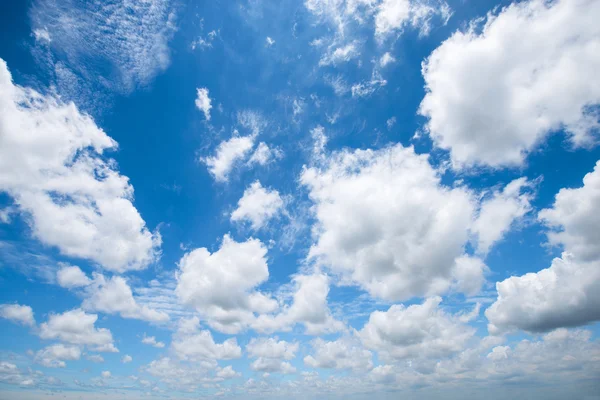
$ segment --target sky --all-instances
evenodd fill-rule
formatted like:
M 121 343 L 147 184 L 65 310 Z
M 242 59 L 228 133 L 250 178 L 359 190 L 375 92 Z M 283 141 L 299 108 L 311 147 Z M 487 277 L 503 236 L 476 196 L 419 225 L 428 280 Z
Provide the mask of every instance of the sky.
M 508 398 L 600 400 L 600 104 L 600 0 L 295 0 L 190 1 L 186 0 L 25 0 L 1 2 L 0 18 L 0 399 L 316 399 L 504 399 Z

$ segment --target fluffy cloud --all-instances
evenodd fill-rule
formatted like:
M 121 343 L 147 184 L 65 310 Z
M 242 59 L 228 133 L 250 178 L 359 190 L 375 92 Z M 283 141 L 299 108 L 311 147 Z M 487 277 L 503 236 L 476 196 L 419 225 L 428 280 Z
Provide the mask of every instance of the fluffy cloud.
M 34 326 L 35 324 L 34 314 L 32 308 L 28 306 L 16 304 L 0 304 L 0 317 L 16 322 L 23 325 L 30 326 Z
M 0 190 L 8 193 L 19 208 L 26 215 L 34 236 L 45 244 L 57 247 L 64 255 L 89 259 L 112 271 L 140 270 L 156 259 L 161 236 L 149 232 L 142 218 L 132 203 L 133 189 L 126 178 L 115 171 L 115 162 L 102 158 L 103 151 L 116 148 L 116 143 L 99 128 L 90 117 L 80 113 L 72 103 L 67 105 L 50 96 L 44 96 L 32 90 L 14 85 L 5 62 L 0 59 L 0 121 L 3 127 L 3 134 L 0 140 Z
M 208 89 L 206 88 L 197 88 L 197 97 L 195 101 L 195 104 L 198 109 L 203 112 L 207 121 L 210 121 L 210 111 L 212 107 Z
M 62 266 L 57 272 L 57 280 L 60 286 L 71 289 L 84 288 L 81 292 L 85 298 L 82 304 L 82 308 L 87 311 L 103 312 L 109 314 L 119 314 L 124 318 L 138 319 L 153 322 L 164 322 L 169 320 L 169 316 L 164 312 L 155 310 L 145 305 L 139 305 L 134 297 L 131 289 L 127 282 L 123 277 L 117 276 L 107 279 L 102 274 L 94 273 L 93 279 L 89 279 L 79 267 L 75 266 Z
M 535 273 L 529 273 L 522 276 L 514 276 L 496 284 L 499 299 L 485 312 L 490 323 L 488 327 L 492 334 L 517 329 L 535 332 L 542 332 L 561 327 L 577 326 L 600 320 L 600 250 L 598 228 L 600 221 L 597 211 L 600 206 L 600 161 L 593 171 L 585 176 L 582 187 L 571 189 L 561 189 L 557 195 L 553 207 L 539 212 L 539 219 L 553 229 L 547 234 L 551 243 L 563 246 L 565 251 L 560 258 L 555 258 L 550 267 Z
M 448 380 L 465 383 L 474 381 L 487 382 L 493 381 L 503 383 L 517 384 L 521 383 L 574 382 L 587 379 L 593 379 L 599 373 L 600 347 L 597 341 L 590 340 L 592 335 L 590 331 L 558 329 L 538 339 L 526 339 L 507 345 L 500 345 L 495 338 L 489 337 L 482 339 L 479 345 L 459 353 L 455 357 L 438 362 L 427 376 L 431 382 Z M 419 374 L 411 379 L 423 380 L 424 375 Z
M 402 305 L 393 305 L 386 311 L 376 311 L 371 314 L 368 321 L 359 333 L 364 345 L 368 348 L 378 351 L 379 357 L 385 360 L 394 360 L 414 358 L 436 358 L 445 357 L 463 350 L 467 342 L 475 333 L 474 329 L 461 323 L 457 316 L 449 315 L 440 309 L 441 297 L 434 297 L 426 300 L 421 304 L 417 304 L 406 307 Z
M 439 18 L 444 25 L 452 14 L 451 9 L 445 1 L 441 0 L 337 0 L 333 1 L 327 0 L 306 0 L 305 5 L 308 10 L 319 18 L 328 20 L 335 25 L 340 36 L 346 36 L 349 30 L 348 28 L 356 23 L 362 25 L 373 20 L 374 36 L 381 41 L 395 33 L 399 35 L 407 28 L 417 29 L 423 37 L 429 33 L 434 18 Z
M 247 157 L 254 145 L 254 136 L 250 136 L 234 136 L 228 140 L 220 143 L 216 150 L 216 154 L 214 156 L 203 158 L 202 161 L 206 164 L 209 171 L 217 182 L 228 182 L 229 175 L 237 163 Z
M 225 380 L 230 379 L 241 376 L 241 374 L 235 371 L 232 366 L 227 366 L 223 368 L 217 368 L 216 377 Z
M 283 340 L 279 341 L 275 338 L 252 338 L 246 347 L 247 352 L 249 357 L 259 357 L 281 359 L 291 360 L 295 357 L 295 353 L 299 350 L 299 344 L 287 342 Z
M 350 369 L 358 371 L 372 370 L 373 364 L 372 360 L 373 356 L 371 352 L 363 348 L 356 340 L 349 338 L 341 338 L 335 341 L 327 342 L 320 338 L 318 338 L 312 341 L 313 354 L 309 355 L 304 358 L 304 363 L 309 366 L 315 368 L 321 368 Z
M 549 242 L 554 245 L 560 245 L 583 261 L 596 261 L 600 260 L 600 214 L 597 212 L 600 206 L 600 161 L 598 161 L 593 171 L 585 175 L 582 187 L 570 189 L 562 188 L 557 195 L 552 208 L 540 211 L 538 218 L 552 230 L 548 234 Z
M 296 372 L 296 368 L 292 366 L 289 362 L 274 359 L 259 357 L 250 364 L 250 368 L 254 371 L 258 371 L 267 373 L 271 373 L 292 374 Z
M 255 181 L 244 192 L 243 196 L 238 202 L 238 208 L 231 213 L 231 221 L 249 221 L 253 230 L 257 230 L 263 227 L 274 217 L 279 213 L 283 206 L 283 201 L 280 196 L 278 191 L 274 189 L 270 190 L 263 187 L 259 181 Z
M 130 355 L 126 355 L 122 358 L 121 362 L 124 363 L 128 363 L 133 361 L 133 359 Z
M 305 328 L 305 333 L 309 335 L 316 335 L 340 331 L 344 329 L 344 325 L 332 316 L 327 303 L 327 298 L 329 291 L 329 280 L 327 276 L 321 273 L 315 273 L 311 275 L 296 275 L 293 279 L 294 289 L 291 304 L 284 307 L 278 314 L 272 315 L 266 314 L 260 315 L 252 325 L 256 331 L 265 333 L 279 331 L 288 331 L 297 324 L 303 324 Z
M 479 211 L 479 215 L 473 225 L 472 230 L 477 237 L 477 252 L 485 255 L 496 241 L 497 242 L 509 229 L 512 223 L 518 220 L 531 210 L 530 202 L 532 195 L 526 189 L 530 189 L 532 184 L 525 178 L 521 178 L 511 182 L 500 191 L 496 191 L 482 203 Z
M 277 338 L 253 338 L 246 347 L 249 358 L 257 358 L 250 364 L 250 368 L 255 371 L 259 371 L 269 373 L 277 373 L 288 374 L 295 373 L 296 369 L 288 362 L 284 361 L 293 359 L 299 347 L 299 343 L 291 343 L 284 341 L 278 341 Z
M 347 62 L 359 56 L 360 54 L 357 48 L 357 43 L 350 43 L 344 46 L 332 49 L 329 53 L 324 55 L 319 62 L 320 67 L 321 66 L 336 65 Z
M 236 359 L 241 357 L 242 352 L 235 338 L 228 339 L 221 343 L 215 343 L 209 330 L 199 330 L 199 320 L 196 316 L 190 319 L 180 321 L 179 328 L 175 334 L 171 346 L 173 351 L 179 359 L 191 361 L 208 361 Z
M 446 2 L 441 0 L 383 0 L 377 7 L 375 15 L 375 34 L 380 37 L 384 37 L 394 32 L 401 32 L 405 27 L 410 26 L 419 30 L 421 35 L 427 35 L 431 28 L 432 19 L 435 17 L 441 18 L 444 25 L 451 16 L 451 12 L 450 8 Z
M 42 339 L 52 339 L 75 345 L 85 345 L 90 347 L 93 351 L 104 352 L 118 352 L 113 343 L 113 338 L 111 332 L 105 328 L 96 328 L 95 326 L 98 316 L 94 314 L 88 314 L 80 309 L 75 309 L 59 314 L 51 314 L 47 322 L 41 324 L 39 334 Z
M 264 166 L 275 160 L 279 159 L 283 157 L 283 153 L 277 148 L 273 148 L 269 147 L 266 143 L 260 142 L 251 156 L 248 161 L 248 165 L 252 165 L 256 164 Z
M 400 300 L 445 292 L 458 278 L 455 260 L 463 254 L 463 248 L 469 237 L 469 231 L 476 205 L 470 192 L 462 188 L 449 188 L 442 185 L 439 173 L 430 166 L 427 155 L 416 155 L 413 149 L 397 145 L 379 150 L 360 150 L 335 152 L 318 166 L 306 168 L 301 175 L 301 182 L 309 188 L 309 196 L 315 203 L 314 210 L 317 221 L 314 231 L 318 237 L 310 252 L 310 257 L 339 273 L 348 281 L 358 284 L 372 295 L 389 300 Z
M 198 310 L 212 328 L 227 333 L 238 333 L 254 320 L 254 313 L 270 312 L 277 308 L 277 302 L 269 297 L 257 291 L 256 287 L 268 279 L 269 273 L 266 259 L 267 249 L 258 239 L 250 239 L 245 242 L 236 242 L 228 235 L 224 235 L 220 249 L 211 254 L 206 248 L 196 249 L 184 255 L 179 263 L 176 292 L 181 301 L 185 304 Z
M 165 344 L 163 342 L 159 341 L 156 340 L 155 336 L 146 336 L 144 333 L 144 336 L 141 341 L 144 344 L 150 345 L 157 348 L 164 348 L 165 346 Z
M 169 316 L 165 313 L 161 311 L 157 311 L 144 305 L 139 305 L 134 298 L 132 291 L 124 278 L 117 276 L 107 279 L 102 274 L 94 274 L 94 281 L 86 288 L 87 297 L 82 304 L 82 308 L 89 311 L 103 312 L 109 314 L 119 314 L 124 318 L 138 319 L 153 322 L 164 322 L 169 320 Z
M 478 28 L 479 20 L 472 23 L 466 32 L 457 32 L 433 52 L 422 66 L 427 92 L 420 106 L 420 113 L 429 118 L 428 130 L 436 145 L 450 151 L 453 164 L 458 167 L 482 164 L 498 167 L 522 164 L 527 153 L 533 149 L 551 132 L 566 129 L 574 146 L 592 144 L 594 129 L 598 127 L 597 115 L 590 106 L 600 103 L 600 83 L 595 77 L 600 64 L 600 55 L 596 50 L 600 44 L 600 27 L 595 18 L 600 12 L 600 4 L 593 0 L 563 0 L 557 1 L 531 0 L 511 4 L 497 15 L 489 14 L 480 34 Z
M 81 356 L 81 349 L 77 346 L 66 346 L 62 344 L 57 344 L 55 345 L 49 346 L 41 350 L 36 353 L 34 361 L 43 366 L 51 368 L 64 368 L 66 365 L 65 361 L 74 360 L 79 360 Z
M 60 286 L 66 288 L 70 289 L 75 288 L 89 286 L 92 282 L 87 276 L 79 267 L 75 266 L 63 265 L 57 272 L 57 281 Z

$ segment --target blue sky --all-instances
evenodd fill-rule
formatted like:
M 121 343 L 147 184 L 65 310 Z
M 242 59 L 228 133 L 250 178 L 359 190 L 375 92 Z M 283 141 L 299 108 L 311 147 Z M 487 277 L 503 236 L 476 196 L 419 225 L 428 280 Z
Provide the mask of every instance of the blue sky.
M 346 0 L 187 2 L 183 0 L 109 1 L 33 0 L 0 5 L 0 399 L 279 398 L 489 398 L 598 399 L 600 295 L 600 172 L 599 129 L 600 7 L 597 1 Z

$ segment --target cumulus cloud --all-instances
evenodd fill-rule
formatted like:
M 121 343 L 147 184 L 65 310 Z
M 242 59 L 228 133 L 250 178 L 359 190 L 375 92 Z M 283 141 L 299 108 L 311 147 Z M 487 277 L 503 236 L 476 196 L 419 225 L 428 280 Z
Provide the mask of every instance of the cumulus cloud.
M 561 246 L 584 261 L 595 261 L 600 260 L 600 230 L 596 228 L 600 225 L 600 216 L 597 211 L 600 206 L 600 160 L 595 166 L 593 171 L 585 175 L 582 187 L 570 189 L 564 188 L 557 194 L 552 208 L 541 210 L 538 216 L 541 222 L 551 229 L 547 234 L 550 244 Z
M 262 166 L 266 165 L 283 157 L 283 153 L 280 149 L 276 148 L 269 147 L 266 143 L 260 142 L 251 156 L 248 161 L 248 165 L 253 166 L 251 165 L 257 164 Z
M 39 336 L 43 339 L 49 339 L 56 340 L 75 345 L 83 345 L 88 346 L 91 350 L 101 352 L 118 352 L 113 343 L 113 338 L 110 330 L 103 328 L 96 328 L 95 324 L 98 318 L 97 314 L 88 314 L 80 309 L 75 309 L 59 314 L 50 314 L 48 321 L 40 325 L 40 329 Z
M 234 136 L 228 140 L 220 143 L 216 150 L 216 155 L 204 158 L 201 160 L 206 164 L 209 171 L 217 182 L 227 182 L 229 178 L 229 174 L 237 164 L 249 155 L 254 145 L 254 135 L 248 136 Z
M 291 360 L 295 357 L 295 353 L 299 350 L 299 343 L 292 343 L 276 339 L 278 338 L 266 338 L 252 338 L 246 346 L 246 351 L 249 357 L 259 357 L 281 359 Z
M 340 37 L 346 36 L 355 24 L 361 25 L 372 24 L 375 37 L 381 41 L 394 34 L 401 35 L 406 28 L 412 28 L 418 30 L 421 36 L 427 35 L 436 19 L 442 24 L 446 24 L 452 13 L 451 9 L 445 1 L 441 0 L 338 0 L 334 1 L 326 0 L 305 0 L 305 7 L 318 18 L 334 23 Z
M 329 279 L 325 274 L 315 273 L 311 275 L 297 275 L 293 277 L 293 283 L 294 289 L 291 304 L 285 306 L 276 314 L 262 314 L 253 322 L 252 326 L 256 331 L 264 333 L 279 331 L 288 331 L 297 324 L 303 324 L 305 328 L 305 333 L 309 335 L 317 335 L 341 331 L 345 328 L 343 323 L 335 319 L 331 314 L 327 301 L 329 290 Z
M 451 188 L 443 186 L 438 172 L 430 166 L 427 155 L 416 155 L 412 147 L 407 148 L 398 145 L 378 150 L 346 150 L 333 153 L 319 165 L 304 169 L 300 179 L 309 190 L 309 196 L 315 202 L 314 211 L 317 223 L 314 229 L 317 240 L 310 250 L 309 256 L 342 276 L 348 282 L 356 283 L 374 296 L 389 300 L 402 300 L 417 296 L 435 295 L 447 291 L 457 279 L 456 259 L 463 255 L 476 205 L 470 192 L 462 187 Z M 472 277 L 481 282 L 478 276 Z
M 340 369 L 349 369 L 357 371 L 365 371 L 373 368 L 373 354 L 369 351 L 363 348 L 361 344 L 353 338 L 344 337 L 337 340 L 328 342 L 320 338 L 315 339 L 311 342 L 313 354 L 304 357 L 304 363 L 309 366 L 315 368 Z
M 377 7 L 375 15 L 375 35 L 381 38 L 396 32 L 401 33 L 403 29 L 409 26 L 418 29 L 422 36 L 427 35 L 431 28 L 433 18 L 438 17 L 444 25 L 452 14 L 450 7 L 445 1 L 439 0 L 383 0 Z
M 200 321 L 198 317 L 193 317 L 186 320 L 181 320 L 178 329 L 174 335 L 171 347 L 174 353 L 180 360 L 199 361 L 210 361 L 236 359 L 241 357 L 242 352 L 235 338 L 228 339 L 221 343 L 216 343 L 209 330 L 200 330 Z
M 266 226 L 269 220 L 277 216 L 283 207 L 283 201 L 278 191 L 274 189 L 264 188 L 259 181 L 255 181 L 245 190 L 242 197 L 238 202 L 238 208 L 231 213 L 231 221 L 249 221 L 253 230 L 258 230 Z
M 551 229 L 548 235 L 550 243 L 562 246 L 565 251 L 560 258 L 555 258 L 550 267 L 535 273 L 529 273 L 522 276 L 513 276 L 496 284 L 498 295 L 496 302 L 486 310 L 486 315 L 490 323 L 488 328 L 492 334 L 518 329 L 534 332 L 548 331 L 556 328 L 583 325 L 600 319 L 600 238 L 597 227 L 600 221 L 597 210 L 600 206 L 600 161 L 592 172 L 587 174 L 584 178 L 582 187 L 570 189 L 561 189 L 557 195 L 552 208 L 541 210 L 538 218 Z
M 228 235 L 224 235 L 220 249 L 212 253 L 205 248 L 199 248 L 185 254 L 180 261 L 177 276 L 176 294 L 183 303 L 194 308 L 204 317 L 211 328 L 227 333 L 237 333 L 252 323 L 255 317 L 254 313 L 273 312 L 277 307 L 277 301 L 256 290 L 256 287 L 268 279 L 269 273 L 266 257 L 267 249 L 260 240 L 251 238 L 244 242 L 237 242 Z
M 197 97 L 195 101 L 195 104 L 198 109 L 203 112 L 207 121 L 210 121 L 211 116 L 210 115 L 210 111 L 212 107 L 208 89 L 206 88 L 197 88 Z
M 155 310 L 144 305 L 138 304 L 134 297 L 131 289 L 124 278 L 117 276 L 107 279 L 102 274 L 94 274 L 94 281 L 86 288 L 86 297 L 82 304 L 82 308 L 89 311 L 101 312 L 109 314 L 118 314 L 125 318 L 138 319 L 153 322 L 164 322 L 169 320 L 169 316 L 164 312 Z
M 166 344 L 160 341 L 157 341 L 155 336 L 146 336 L 144 333 L 144 336 L 141 341 L 144 345 L 145 344 L 158 348 L 164 348 Z
M 5 62 L 0 59 L 0 121 L 3 127 L 0 149 L 0 190 L 9 194 L 30 225 L 33 235 L 43 243 L 55 247 L 68 256 L 88 259 L 110 270 L 120 272 L 143 269 L 159 256 L 160 235 L 151 233 L 133 204 L 133 188 L 126 177 L 119 174 L 113 161 L 104 159 L 104 151 L 116 148 L 116 143 L 99 128 L 90 117 L 80 113 L 73 104 L 63 104 L 59 100 L 13 84 Z
M 511 182 L 500 191 L 496 191 L 488 198 L 482 202 L 477 218 L 473 225 L 472 230 L 477 237 L 477 252 L 485 256 L 494 243 L 504 236 L 514 222 L 520 219 L 531 210 L 530 202 L 532 198 L 532 193 L 527 189 L 531 189 L 532 183 L 528 182 L 526 178 L 520 178 Z
M 296 372 L 296 368 L 292 366 L 289 362 L 274 359 L 259 357 L 259 358 L 250 363 L 250 369 L 254 371 L 258 371 L 267 373 L 271 373 L 292 374 Z
M 34 314 L 32 309 L 30 306 L 15 304 L 0 304 L 0 317 L 4 318 L 23 325 L 30 326 L 34 326 L 35 324 Z
M 34 361 L 42 366 L 50 368 L 64 368 L 66 365 L 65 361 L 74 360 L 79 360 L 81 356 L 81 349 L 77 346 L 66 346 L 62 344 L 57 344 L 55 345 L 49 346 L 41 350 L 36 353 Z
M 600 45 L 600 28 L 595 17 L 600 11 L 600 4 L 592 0 L 565 0 L 555 1 L 532 0 L 514 3 L 503 9 L 496 15 L 490 13 L 483 27 L 479 27 L 481 21 L 474 21 L 465 32 L 457 32 L 436 49 L 422 65 L 427 93 L 420 106 L 420 113 L 429 118 L 428 130 L 436 145 L 449 150 L 454 167 L 485 165 L 496 167 L 521 165 L 527 154 L 552 132 L 564 129 L 575 147 L 595 143 L 594 133 L 598 127 L 598 115 L 591 106 L 600 104 L 600 84 L 595 77 L 600 64 L 600 57 L 595 49 Z
M 124 363 L 129 363 L 133 361 L 133 359 L 130 355 L 126 355 L 122 358 L 121 362 Z
M 474 329 L 462 323 L 457 316 L 447 314 L 439 306 L 442 300 L 439 296 L 426 299 L 422 304 L 416 304 L 406 307 L 402 305 L 393 305 L 386 311 L 375 311 L 370 315 L 369 320 L 358 334 L 367 348 L 378 351 L 379 357 L 390 361 L 413 358 L 435 358 L 445 357 L 461 351 L 465 348 L 467 342 L 475 333 Z
M 57 281 L 60 286 L 66 288 L 70 289 L 75 288 L 89 286 L 92 282 L 82 270 L 78 266 L 62 265 L 57 272 Z

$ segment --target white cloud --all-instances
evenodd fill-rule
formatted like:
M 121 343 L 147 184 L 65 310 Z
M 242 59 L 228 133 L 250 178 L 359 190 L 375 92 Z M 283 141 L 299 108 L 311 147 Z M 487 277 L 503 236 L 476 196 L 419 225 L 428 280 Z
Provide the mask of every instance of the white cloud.
M 426 300 L 421 304 L 416 304 L 406 307 L 402 305 L 393 305 L 386 311 L 375 311 L 370 315 L 369 320 L 359 333 L 365 347 L 378 351 L 379 358 L 389 361 L 413 358 L 435 359 L 448 356 L 461 351 L 466 347 L 467 341 L 475 334 L 475 329 L 465 325 L 457 317 L 446 313 L 440 309 L 441 297 L 434 297 Z
M 37 42 L 46 43 L 50 43 L 52 40 L 50 34 L 46 28 L 41 28 L 37 29 L 34 29 L 33 32 L 34 37 Z
M 201 160 L 207 165 L 209 171 L 217 182 L 227 182 L 230 173 L 238 162 L 244 159 L 250 152 L 254 145 L 254 135 L 249 136 L 234 136 L 228 140 L 220 143 L 216 150 L 215 156 L 207 157 Z
M 309 335 L 317 335 L 336 332 L 340 331 L 344 329 L 344 325 L 332 316 L 327 303 L 327 298 L 329 291 L 329 280 L 326 275 L 319 273 L 315 273 L 311 275 L 297 275 L 293 277 L 294 290 L 291 303 L 290 305 L 286 305 L 280 312 L 274 315 L 263 314 L 258 317 L 252 326 L 256 331 L 265 333 L 279 331 L 288 331 L 296 324 L 303 324 L 305 328 L 305 333 Z
M 311 344 L 314 354 L 304 357 L 304 363 L 309 366 L 314 368 L 341 369 L 350 369 L 358 371 L 363 371 L 372 369 L 373 365 L 373 354 L 369 351 L 365 349 L 354 339 L 344 337 L 334 341 L 327 342 L 320 338 L 313 340 Z
M 600 160 L 595 166 L 593 171 L 583 176 L 583 187 L 568 189 L 562 188 L 556 196 L 554 204 L 552 208 L 541 210 L 539 214 L 539 220 L 551 229 L 547 234 L 550 244 L 564 246 L 565 250 L 574 254 L 579 259 L 585 261 L 600 261 L 600 230 L 596 228 L 600 227 L 600 215 L 597 211 L 600 207 Z
M 597 211 L 600 206 L 600 161 L 592 172 L 587 174 L 584 178 L 582 187 L 570 189 L 561 189 L 557 195 L 553 207 L 539 212 L 539 219 L 553 229 L 547 234 L 551 244 L 563 246 L 565 251 L 560 258 L 555 258 L 550 267 L 535 273 L 529 273 L 522 276 L 514 276 L 496 284 L 498 295 L 496 302 L 486 310 L 486 315 L 490 323 L 488 328 L 492 334 L 518 329 L 534 332 L 548 331 L 555 328 L 576 326 L 600 320 L 600 251 L 598 227 L 600 223 L 600 218 Z
M 483 201 L 480 208 L 478 216 L 473 225 L 472 229 L 473 233 L 477 235 L 477 252 L 484 255 L 487 254 L 492 245 L 504 236 L 514 222 L 520 219 L 531 210 L 530 200 L 532 199 L 531 193 L 526 190 L 531 188 L 532 183 L 528 182 L 526 178 L 520 178 L 511 182 L 501 191 L 496 191 L 488 198 Z
M 268 222 L 279 214 L 284 205 L 278 191 L 274 189 L 270 190 L 262 186 L 259 181 L 255 181 L 245 190 L 243 196 L 238 202 L 238 208 L 231 213 L 231 220 L 235 222 L 244 221 L 250 222 L 253 230 L 258 230 L 266 226 Z
M 390 117 L 386 122 L 387 129 L 390 130 L 393 128 L 397 121 L 396 117 Z
M 198 47 L 202 50 L 204 50 L 208 48 L 212 48 L 214 39 L 219 35 L 220 29 L 219 31 L 215 30 L 212 30 L 207 34 L 205 38 L 201 37 L 192 42 L 191 46 L 192 50 L 194 50 Z
M 273 161 L 277 160 L 283 157 L 283 154 L 280 149 L 276 148 L 270 148 L 265 142 L 260 142 L 253 153 L 248 161 L 248 165 L 252 165 L 257 164 L 263 166 L 268 164 Z
M 59 314 L 51 314 L 47 322 L 41 324 L 39 334 L 42 339 L 52 339 L 75 345 L 85 345 L 90 347 L 93 351 L 104 352 L 118 352 L 113 343 L 113 338 L 111 332 L 105 328 L 96 328 L 95 326 L 98 316 L 94 314 L 88 314 L 80 309 L 75 309 Z
M 210 111 L 212 107 L 208 89 L 206 88 L 197 88 L 197 97 L 195 101 L 195 104 L 198 109 L 203 112 L 207 121 L 210 121 L 211 116 L 210 115 Z
M 216 374 L 215 374 L 217 378 L 221 378 L 225 380 L 230 379 L 241 376 L 241 374 L 235 371 L 232 366 L 227 366 L 223 368 L 218 368 Z
M 0 317 L 10 320 L 23 325 L 30 326 L 34 326 L 35 324 L 34 314 L 32 309 L 30 306 L 15 304 L 0 304 Z
M 62 265 L 60 269 L 57 272 L 57 281 L 61 287 L 70 289 L 80 287 L 84 287 L 90 285 L 92 281 L 88 278 L 86 274 L 77 266 Z
M 268 279 L 269 275 L 266 257 L 267 249 L 259 239 L 249 239 L 245 242 L 235 242 L 229 235 L 225 235 L 219 249 L 211 254 L 206 248 L 199 248 L 185 254 L 179 262 L 179 270 L 177 274 L 177 282 L 176 293 L 183 303 L 196 309 L 206 320 L 211 328 L 227 333 L 236 333 L 242 330 L 254 320 L 254 313 L 273 312 L 277 307 L 277 302 L 269 297 L 256 290 L 256 287 Z
M 387 81 L 378 76 L 373 76 L 371 80 L 354 84 L 351 88 L 352 97 L 368 97 L 375 93 L 378 89 L 387 85 Z
M 133 361 L 133 359 L 130 355 L 126 355 L 122 358 L 121 362 L 124 363 L 129 363 Z
M 343 63 L 348 62 L 353 59 L 359 56 L 360 54 L 357 47 L 359 45 L 356 43 L 350 43 L 340 47 L 336 47 L 335 49 L 331 50 L 320 59 L 319 64 L 321 66 L 337 65 Z
M 258 371 L 267 373 L 271 373 L 292 374 L 296 372 L 296 368 L 292 366 L 289 362 L 273 359 L 260 357 L 252 362 L 250 365 L 250 369 L 254 371 Z
M 108 3 L 102 0 L 79 2 L 72 0 L 38 0 L 33 3 L 30 11 L 31 23 L 34 33 L 43 31 L 51 32 L 52 38 L 50 44 L 53 54 L 53 60 L 61 63 L 83 78 L 108 87 L 112 90 L 129 93 L 137 86 L 147 85 L 159 73 L 165 70 L 170 63 L 170 52 L 168 44 L 176 28 L 174 8 L 169 0 L 152 0 L 141 2 L 135 2 L 120 0 Z M 79 81 L 70 82 L 58 81 L 59 87 L 73 85 Z M 99 71 L 91 66 L 107 65 L 106 72 Z M 69 90 L 77 90 L 73 86 Z
M 358 284 L 373 296 L 389 300 L 402 300 L 417 296 L 435 295 L 447 291 L 457 279 L 456 258 L 462 256 L 467 241 L 475 205 L 470 192 L 462 188 L 449 188 L 442 185 L 438 172 L 430 166 L 427 155 L 416 155 L 413 149 L 398 145 L 378 150 L 345 150 L 331 154 L 321 165 L 304 169 L 300 181 L 309 188 L 309 196 L 315 202 L 314 210 L 317 221 L 314 231 L 318 239 L 309 252 L 311 258 L 341 274 L 345 281 Z
M 165 344 L 163 342 L 159 341 L 156 340 L 155 336 L 146 336 L 144 333 L 144 337 L 143 337 L 141 342 L 144 344 L 150 345 L 157 348 L 164 348 L 165 346 Z
M 377 7 L 375 18 L 375 35 L 382 38 L 395 32 L 402 33 L 403 29 L 410 26 L 419 30 L 421 35 L 427 35 L 431 28 L 431 20 L 435 17 L 439 17 L 444 25 L 452 14 L 450 8 L 446 2 L 442 0 L 383 0 Z
M 107 379 L 111 378 L 112 376 L 111 372 L 109 371 L 102 371 L 101 374 L 102 378 Z
M 86 358 L 91 361 L 95 363 L 102 363 L 105 361 L 103 357 L 99 355 L 93 354 L 95 355 L 88 355 Z
M 114 276 L 107 280 L 102 274 L 94 274 L 93 282 L 87 287 L 86 292 L 87 296 L 82 304 L 82 308 L 89 311 L 103 312 L 109 314 L 119 314 L 124 318 L 138 319 L 153 322 L 164 322 L 169 320 L 169 316 L 166 313 L 152 309 L 144 305 L 139 305 L 134 298 L 132 291 L 125 279 L 119 276 Z
M 552 132 L 565 128 L 575 146 L 593 143 L 593 130 L 598 127 L 597 114 L 586 107 L 600 103 L 600 83 L 595 77 L 600 64 L 600 53 L 592 50 L 600 45 L 600 27 L 595 18 L 600 12 L 600 4 L 592 0 L 572 0 L 553 1 L 533 0 L 515 3 L 505 8 L 497 15 L 489 14 L 480 34 L 477 26 L 481 21 L 474 22 L 466 32 L 457 32 L 433 52 L 423 65 L 423 73 L 426 83 L 427 93 L 420 106 L 420 113 L 429 118 L 428 130 L 436 145 L 450 151 L 454 166 L 490 165 L 496 167 L 521 165 L 527 154 Z
M 266 39 L 266 43 L 267 47 L 270 47 L 274 45 L 275 44 L 275 40 L 270 37 L 267 37 Z
M 216 344 L 209 330 L 200 330 L 200 321 L 198 317 L 193 317 L 190 319 L 180 321 L 179 329 L 174 335 L 171 347 L 174 353 L 180 360 L 198 361 L 225 360 L 241 358 L 242 353 L 241 348 L 239 347 L 235 338 L 228 339 L 221 343 Z
M 249 357 L 258 358 L 257 357 L 292 360 L 299 348 L 299 343 L 291 343 L 283 340 L 279 341 L 275 338 L 252 338 L 246 347 L 246 351 Z
M 561 258 L 555 258 L 550 267 L 535 273 L 528 273 L 522 276 L 514 276 L 495 284 L 498 295 L 496 302 L 487 309 L 485 313 L 489 321 L 488 328 L 491 334 L 496 334 L 517 329 L 533 332 L 544 332 L 560 327 L 578 326 L 600 320 L 600 260 L 589 262 L 581 261 L 569 253 L 563 253 Z
M 19 208 L 26 215 L 34 236 L 47 245 L 54 246 L 67 256 L 89 259 L 110 270 L 120 272 L 143 269 L 159 256 L 160 235 L 149 232 L 142 218 L 132 203 L 133 189 L 127 178 L 116 171 L 114 162 L 103 158 L 103 151 L 116 148 L 116 143 L 99 128 L 90 117 L 80 113 L 72 103 L 67 105 L 50 96 L 44 96 L 30 89 L 15 86 L 5 63 L 0 59 L 0 118 L 3 128 L 0 150 L 0 190 L 8 193 Z
M 382 67 L 385 67 L 390 64 L 395 62 L 396 60 L 391 54 L 390 52 L 386 52 L 381 57 L 379 61 L 379 65 Z
M 35 355 L 34 361 L 42 366 L 50 368 L 62 368 L 66 367 L 65 361 L 75 360 L 79 360 L 81 356 L 81 349 L 77 346 L 66 346 L 62 344 L 55 344 L 38 351 Z

